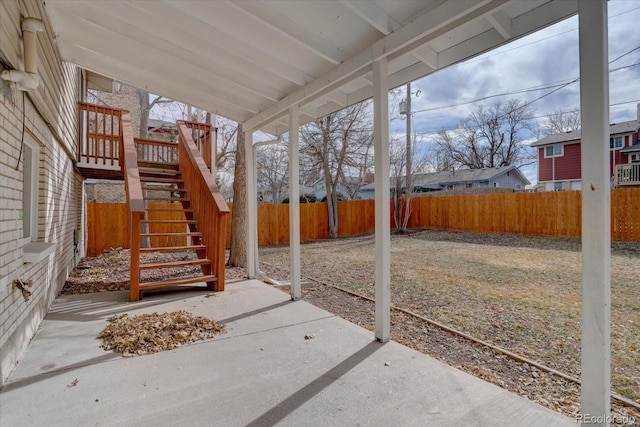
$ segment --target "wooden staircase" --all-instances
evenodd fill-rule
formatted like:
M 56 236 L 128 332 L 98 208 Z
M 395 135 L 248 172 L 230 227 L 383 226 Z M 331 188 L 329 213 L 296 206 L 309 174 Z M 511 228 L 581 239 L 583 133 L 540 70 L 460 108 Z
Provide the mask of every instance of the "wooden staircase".
M 208 124 L 184 121 L 177 122 L 179 137 L 178 143 L 133 138 L 129 112 L 85 103 L 79 103 L 79 129 L 78 166 L 85 177 L 124 179 L 131 253 L 130 280 L 130 301 L 140 300 L 144 291 L 175 286 L 202 283 L 213 291 L 223 291 L 227 216 L 231 213 L 216 185 L 211 170 L 215 160 L 215 129 Z M 153 252 L 174 253 L 173 261 L 155 262 Z M 158 219 L 157 213 L 169 211 L 175 214 L 171 219 Z M 175 269 L 192 267 L 189 275 Z M 172 231 L 162 230 L 168 226 Z
M 202 242 L 202 234 L 199 230 L 198 221 L 194 216 L 194 210 L 190 207 L 189 192 L 185 187 L 178 166 L 164 164 L 153 167 L 139 167 L 141 186 L 145 203 L 145 219 L 141 220 L 141 230 L 149 230 L 140 234 L 140 238 L 150 244 L 146 247 L 140 247 L 140 263 L 139 267 L 141 274 L 139 286 L 139 292 L 166 287 L 199 283 L 206 283 L 210 290 L 216 290 L 215 286 L 218 279 L 213 273 L 213 262 L 208 256 L 208 248 Z M 178 277 L 163 278 L 159 280 L 145 280 L 145 275 L 149 276 L 149 272 L 185 267 L 198 267 L 197 271 L 190 274 L 181 273 Z M 161 262 L 149 262 L 144 259 L 153 252 L 172 253 L 179 255 L 184 255 L 185 259 Z M 177 212 L 176 205 L 180 206 L 179 210 L 183 215 L 184 219 L 151 219 L 154 213 L 167 212 Z M 179 239 L 185 242 L 181 245 L 159 246 L 153 244 L 163 239 L 174 242 Z M 182 231 L 155 231 L 154 228 L 159 228 L 164 225 L 173 228 L 182 228 Z

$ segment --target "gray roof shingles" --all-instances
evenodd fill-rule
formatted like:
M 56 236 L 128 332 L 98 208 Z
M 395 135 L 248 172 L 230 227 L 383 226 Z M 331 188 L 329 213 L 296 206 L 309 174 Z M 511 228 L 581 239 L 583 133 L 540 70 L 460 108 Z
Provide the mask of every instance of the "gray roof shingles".
M 531 144 L 532 147 L 542 146 L 551 144 L 575 141 L 579 142 L 581 138 L 581 130 L 579 130 L 549 135 Z M 640 124 L 637 120 L 625 121 L 627 122 L 615 123 L 610 125 L 610 135 L 615 135 L 636 132 Z

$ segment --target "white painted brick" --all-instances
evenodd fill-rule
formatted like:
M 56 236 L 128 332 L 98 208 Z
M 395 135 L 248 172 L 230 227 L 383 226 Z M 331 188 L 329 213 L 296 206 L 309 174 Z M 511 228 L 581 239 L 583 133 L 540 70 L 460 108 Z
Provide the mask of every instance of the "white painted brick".
M 17 219 L 22 206 L 22 165 L 17 172 L 15 166 L 20 152 L 22 97 L 15 95 L 15 105 L 0 94 L 0 201 L 0 274 L 33 280 L 33 296 L 27 305 L 17 290 L 0 289 L 0 360 L 2 376 L 0 384 L 6 379 L 6 375 L 26 346 L 32 334 L 31 327 L 39 323 L 44 312 L 37 307 L 49 305 L 50 299 L 50 289 L 65 279 L 66 267 L 73 258 L 72 234 L 77 224 L 75 214 L 82 197 L 73 193 L 83 189 L 74 185 L 78 178 L 73 174 L 72 162 L 52 135 L 43 118 L 39 117 L 28 99 L 24 108 L 28 117 L 27 126 L 41 144 L 38 209 L 39 226 L 38 235 L 59 242 L 54 257 L 37 264 L 23 264 L 19 261 L 21 250 L 17 243 L 21 233 L 21 224 Z M 74 98 L 79 82 L 68 81 L 78 76 L 77 68 L 69 64 L 50 63 L 57 55 L 46 55 L 46 59 L 39 66 L 39 72 L 50 77 L 47 82 L 63 82 L 62 86 L 70 90 L 70 94 L 61 93 L 62 89 L 47 88 L 48 92 L 57 95 L 48 101 L 52 110 L 68 116 L 60 122 L 57 117 L 48 118 L 59 131 L 65 145 L 75 150 L 76 105 Z M 19 327 L 24 329 L 14 337 L 21 337 L 16 347 L 6 348 L 12 336 Z M 0 52 L 4 42 L 0 39 Z

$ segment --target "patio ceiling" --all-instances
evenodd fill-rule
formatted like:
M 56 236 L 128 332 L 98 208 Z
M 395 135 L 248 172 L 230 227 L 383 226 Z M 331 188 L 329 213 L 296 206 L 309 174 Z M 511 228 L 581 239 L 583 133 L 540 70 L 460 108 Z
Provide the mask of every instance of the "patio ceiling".
M 301 124 L 371 97 L 373 93 L 372 62 L 386 56 L 389 62 L 389 85 L 396 87 L 496 47 L 577 13 L 578 0 L 371 0 L 302 1 L 298 0 L 194 1 L 185 0 L 145 1 L 103 1 L 47 0 L 45 6 L 63 59 L 95 72 L 154 93 L 175 99 L 245 124 L 245 128 L 259 129 L 275 135 L 288 131 L 287 108 L 299 104 Z

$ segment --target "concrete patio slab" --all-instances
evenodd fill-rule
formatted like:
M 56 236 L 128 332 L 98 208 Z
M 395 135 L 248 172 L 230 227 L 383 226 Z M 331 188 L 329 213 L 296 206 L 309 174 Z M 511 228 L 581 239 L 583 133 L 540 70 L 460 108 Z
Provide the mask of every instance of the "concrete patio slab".
M 125 292 L 65 296 L 57 299 L 25 356 L 0 392 L 0 426 L 131 426 L 187 425 L 194 426 L 293 426 L 396 425 L 442 426 L 569 426 L 577 423 L 561 415 L 394 342 L 381 344 L 373 340 L 373 333 L 302 301 L 291 302 L 287 294 L 258 281 L 243 281 L 228 284 L 227 291 L 208 298 L 202 290 L 152 295 L 139 302 L 129 303 Z M 100 349 L 96 336 L 107 324 L 106 318 L 119 313 L 165 312 L 182 309 L 212 318 L 226 325 L 226 332 L 211 340 L 156 354 L 127 358 Z

